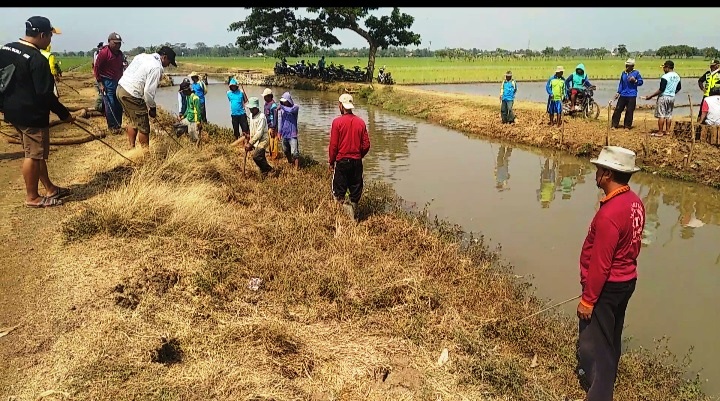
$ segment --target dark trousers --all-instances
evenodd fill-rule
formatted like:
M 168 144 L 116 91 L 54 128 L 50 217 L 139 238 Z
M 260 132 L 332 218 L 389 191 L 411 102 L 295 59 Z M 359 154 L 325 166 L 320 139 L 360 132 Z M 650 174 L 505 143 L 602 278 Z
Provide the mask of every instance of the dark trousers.
M 118 81 L 113 80 L 106 78 L 102 78 L 104 89 L 105 87 L 105 93 L 103 96 L 103 100 L 107 124 L 109 129 L 118 129 L 122 127 L 123 108 L 116 96 L 116 92 L 118 84 Z
M 515 117 L 513 110 L 513 106 L 514 100 L 501 100 L 501 117 L 503 123 L 514 123 Z
M 578 375 L 581 385 L 587 392 L 586 401 L 613 401 L 613 393 L 621 352 L 622 333 L 627 305 L 635 289 L 636 279 L 625 282 L 607 282 L 604 287 L 594 307 L 590 321 L 580 320 L 577 355 L 578 363 Z
M 350 193 L 350 201 L 353 203 L 358 203 L 361 197 L 363 189 L 363 165 L 361 159 L 354 159 L 344 158 L 335 162 L 332 183 L 332 191 L 335 198 L 340 201 L 344 201 L 348 189 Z
M 620 96 L 617 101 L 617 104 L 614 112 L 612 116 L 612 127 L 618 128 L 621 114 L 625 109 L 624 126 L 626 128 L 631 128 L 632 126 L 634 113 L 636 106 L 636 97 L 624 96 Z
M 249 133 L 249 126 L 247 117 L 246 113 L 242 115 L 231 115 L 231 120 L 235 138 L 236 139 L 240 138 L 241 133 Z
M 269 164 L 266 158 L 266 152 L 264 148 L 258 148 L 253 151 L 252 156 L 253 160 L 260 170 L 263 175 L 267 174 L 268 172 L 272 171 L 272 167 Z
M 201 122 L 203 122 L 207 123 L 206 104 L 204 102 L 200 104 L 201 118 Z

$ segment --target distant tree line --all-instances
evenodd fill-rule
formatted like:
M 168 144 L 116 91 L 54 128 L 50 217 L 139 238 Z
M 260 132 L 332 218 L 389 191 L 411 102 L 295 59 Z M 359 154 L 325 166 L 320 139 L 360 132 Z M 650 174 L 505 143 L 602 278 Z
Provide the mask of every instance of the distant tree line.
M 607 57 L 647 57 L 680 58 L 703 57 L 707 59 L 720 58 L 720 51 L 714 47 L 699 48 L 686 45 L 670 45 L 662 46 L 656 50 L 650 49 L 643 51 L 630 52 L 624 44 L 619 44 L 616 48 L 609 50 L 603 47 L 597 48 L 579 48 L 563 47 L 559 49 L 548 47 L 540 51 L 525 49 L 509 50 L 498 48 L 491 50 L 478 49 L 448 48 L 433 50 L 426 48 L 389 47 L 385 49 L 377 49 L 377 57 L 435 57 L 442 60 L 465 60 L 472 61 L 477 59 L 514 58 L 548 59 L 563 58 L 590 58 L 603 59 Z M 267 49 L 262 52 L 245 50 L 233 44 L 209 46 L 202 42 L 198 42 L 189 48 L 187 43 L 166 43 L 124 50 L 130 57 L 140 53 L 153 51 L 164 45 L 172 47 L 180 57 L 262 57 L 275 58 L 273 49 Z M 305 56 L 307 57 L 350 57 L 367 58 L 369 53 L 369 47 L 355 48 L 321 49 Z M 67 51 L 62 54 L 68 57 L 80 57 L 91 56 L 95 48 L 87 51 Z

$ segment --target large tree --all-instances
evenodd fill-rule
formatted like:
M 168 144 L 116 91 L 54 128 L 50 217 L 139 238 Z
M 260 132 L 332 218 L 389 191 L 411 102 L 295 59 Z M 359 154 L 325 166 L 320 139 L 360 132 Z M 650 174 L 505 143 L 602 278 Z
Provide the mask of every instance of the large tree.
M 228 30 L 241 32 L 235 43 L 242 48 L 249 50 L 259 50 L 271 45 L 277 45 L 276 51 L 279 55 L 296 57 L 316 50 L 320 47 L 327 48 L 342 43 L 332 32 L 336 29 L 347 29 L 356 33 L 366 40 L 369 46 L 368 67 L 369 75 L 368 79 L 373 79 L 377 49 L 386 49 L 390 46 L 420 45 L 421 41 L 420 35 L 409 30 L 415 20 L 413 16 L 400 12 L 398 8 L 394 8 L 389 16 L 377 17 L 369 13 L 379 7 L 306 7 L 309 17 L 300 17 L 295 14 L 299 7 L 268 8 L 248 7 L 252 12 L 245 20 L 232 23 Z

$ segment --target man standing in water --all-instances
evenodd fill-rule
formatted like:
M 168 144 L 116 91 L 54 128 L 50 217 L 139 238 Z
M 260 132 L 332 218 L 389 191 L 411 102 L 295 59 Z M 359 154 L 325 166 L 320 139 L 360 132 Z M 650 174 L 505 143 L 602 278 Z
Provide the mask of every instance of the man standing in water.
M 332 121 L 330 136 L 330 141 L 328 149 L 329 159 L 329 169 L 332 174 L 332 191 L 336 200 L 341 203 L 349 216 L 355 218 L 358 203 L 361 197 L 363 189 L 363 167 L 362 160 L 370 149 L 370 142 L 366 124 L 361 118 L 353 114 L 354 105 L 352 96 L 346 93 L 339 97 L 338 105 L 341 115 Z M 346 194 L 349 190 L 350 205 L 346 201 Z
M 621 352 L 622 333 L 626 309 L 634 291 L 637 277 L 637 261 L 640 251 L 645 218 L 645 208 L 641 200 L 630 188 L 628 184 L 632 174 L 640 170 L 635 164 L 636 154 L 630 150 L 615 146 L 605 146 L 598 158 L 590 160 L 597 168 L 595 178 L 597 187 L 602 189 L 605 195 L 600 202 L 600 207 L 593 218 L 580 255 L 580 271 L 582 295 L 576 311 L 579 318 L 578 359 L 578 376 L 581 385 L 587 392 L 586 401 L 612 401 L 614 388 Z
M 619 81 L 618 90 L 614 98 L 617 101 L 615 110 L 612 116 L 612 127 L 618 129 L 621 115 L 625 109 L 624 125 L 624 129 L 632 129 L 633 117 L 636 106 L 636 100 L 638 93 L 638 87 L 643 85 L 643 79 L 639 71 L 634 69 L 635 63 L 635 59 L 629 58 L 625 64 L 625 69 L 622 73 Z

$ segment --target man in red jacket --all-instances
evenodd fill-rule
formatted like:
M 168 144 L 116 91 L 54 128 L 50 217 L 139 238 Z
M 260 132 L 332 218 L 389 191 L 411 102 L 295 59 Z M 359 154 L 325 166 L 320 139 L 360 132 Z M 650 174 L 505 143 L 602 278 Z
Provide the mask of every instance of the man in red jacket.
M 108 128 L 115 133 L 120 133 L 122 123 L 123 109 L 116 95 L 118 83 L 124 72 L 124 53 L 120 50 L 122 43 L 121 36 L 113 31 L 108 37 L 108 44 L 99 50 L 94 66 L 93 70 L 96 81 L 103 100 Z
M 337 201 L 342 203 L 347 213 L 354 218 L 357 205 L 361 197 L 363 188 L 363 168 L 362 159 L 370 151 L 370 143 L 366 123 L 359 117 L 353 114 L 354 105 L 352 95 L 344 94 L 339 97 L 339 108 L 341 115 L 333 120 L 331 127 L 330 140 L 328 151 L 329 155 L 329 170 L 333 174 L 332 185 L 332 192 Z M 349 190 L 350 206 L 346 202 L 346 194 Z
M 592 221 L 580 255 L 580 270 L 582 295 L 576 311 L 579 318 L 578 361 L 578 374 L 581 385 L 587 392 L 586 401 L 612 401 L 614 387 L 621 351 L 622 333 L 626 309 L 630 298 L 634 292 L 637 275 L 637 261 L 641 248 L 642 234 L 645 222 L 645 208 L 641 200 L 628 186 L 631 175 L 640 170 L 635 165 L 635 153 L 622 147 L 605 146 L 598 157 L 590 161 L 597 166 L 596 185 L 603 190 L 605 196 L 600 202 L 600 207 Z

